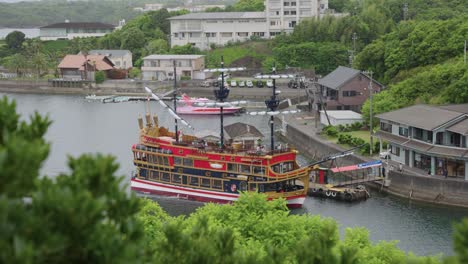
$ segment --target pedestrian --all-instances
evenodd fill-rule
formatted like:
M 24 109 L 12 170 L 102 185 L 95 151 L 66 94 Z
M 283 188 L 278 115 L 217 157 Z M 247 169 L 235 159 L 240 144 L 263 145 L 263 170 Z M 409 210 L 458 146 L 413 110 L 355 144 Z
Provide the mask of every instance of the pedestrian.
M 385 174 L 385 168 L 386 167 L 382 166 L 382 177 L 386 178 L 384 177 L 386 177 Z
M 443 174 L 446 179 L 448 176 L 448 170 L 446 169 L 444 169 Z
M 403 167 L 402 163 L 399 163 L 399 172 L 402 172 L 403 171 Z

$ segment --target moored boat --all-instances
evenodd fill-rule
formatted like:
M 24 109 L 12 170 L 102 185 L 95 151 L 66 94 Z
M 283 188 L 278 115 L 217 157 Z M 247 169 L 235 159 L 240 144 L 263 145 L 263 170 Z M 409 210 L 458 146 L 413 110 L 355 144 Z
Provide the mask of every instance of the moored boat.
M 296 161 L 297 151 L 288 147 L 275 148 L 273 136 L 273 114 L 270 121 L 271 132 L 271 148 L 268 152 L 259 146 L 248 149 L 243 149 L 233 144 L 225 144 L 223 130 L 223 116 L 225 112 L 225 100 L 229 94 L 229 89 L 225 89 L 223 80 L 219 89 L 214 91 L 218 102 L 220 118 L 220 140 L 219 144 L 207 142 L 194 136 L 185 134 L 181 136 L 178 132 L 178 122 L 188 124 L 182 118 L 177 115 L 179 109 L 174 103 L 174 111 L 168 110 L 175 119 L 175 129 L 172 133 L 166 128 L 158 126 L 158 117 L 147 112 L 144 125 L 143 119 L 139 117 L 140 137 L 140 142 L 132 147 L 134 165 L 138 168 L 136 175 L 132 175 L 131 184 L 132 190 L 152 194 L 170 196 L 206 202 L 229 203 L 237 200 L 241 192 L 253 191 L 263 193 L 270 199 L 285 198 L 289 208 L 301 207 L 305 201 L 309 184 L 309 176 L 312 166 L 300 167 Z M 279 102 L 276 97 L 277 93 L 274 86 L 272 98 L 265 102 L 271 113 L 275 113 Z M 230 70 L 222 67 L 219 71 L 225 72 Z M 160 100 L 157 96 L 152 94 L 153 98 Z M 150 89 L 146 90 L 151 93 Z

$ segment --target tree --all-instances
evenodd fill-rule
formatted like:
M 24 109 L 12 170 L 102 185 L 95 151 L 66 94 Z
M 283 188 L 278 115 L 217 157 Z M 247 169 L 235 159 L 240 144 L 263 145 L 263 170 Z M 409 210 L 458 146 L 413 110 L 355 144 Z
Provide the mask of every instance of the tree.
M 166 40 L 162 39 L 154 39 L 156 40 L 151 40 L 144 48 L 144 55 L 157 54 L 164 54 L 168 52 L 169 48 L 169 46 Z
M 14 54 L 14 55 L 3 58 L 3 65 L 8 69 L 16 73 L 18 77 L 21 77 L 26 71 L 29 65 L 26 57 L 20 53 L 19 53 Z
M 201 51 L 197 48 L 193 46 L 190 43 L 182 46 L 177 46 L 172 47 L 170 52 L 174 54 L 199 54 L 200 52 Z
M 21 50 L 23 42 L 25 41 L 25 34 L 19 31 L 13 31 L 6 36 L 5 41 L 8 48 L 14 50 L 14 51 L 18 51 Z
M 142 227 L 136 217 L 139 207 L 139 199 L 130 195 L 121 187 L 122 178 L 115 176 L 118 166 L 113 157 L 100 155 L 84 155 L 78 158 L 69 158 L 70 172 L 61 174 L 54 179 L 39 176 L 39 169 L 47 157 L 49 150 L 49 145 L 43 138 L 51 122 L 37 113 L 30 117 L 30 122 L 21 121 L 15 110 L 15 102 L 9 102 L 7 96 L 0 100 L 0 181 L 0 231 L 2 235 L 0 239 L 0 262 L 5 263 L 134 263 L 145 262 Z

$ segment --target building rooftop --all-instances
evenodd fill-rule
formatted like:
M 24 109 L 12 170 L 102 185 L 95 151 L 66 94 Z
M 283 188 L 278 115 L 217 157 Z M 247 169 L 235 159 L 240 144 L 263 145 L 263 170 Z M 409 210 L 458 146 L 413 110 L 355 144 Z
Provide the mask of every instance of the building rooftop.
M 447 128 L 446 130 L 452 132 L 460 134 L 465 136 L 468 135 L 468 118 L 462 121 L 455 124 Z
M 336 119 L 351 119 L 362 120 L 362 115 L 353 111 L 349 110 L 327 110 L 327 115 Z M 324 113 L 323 109 L 321 112 L 322 113 Z
M 150 55 L 143 58 L 144 60 L 147 59 L 156 59 L 163 60 L 180 59 L 197 59 L 205 56 L 203 55 L 174 55 L 166 54 L 164 55 Z
M 266 18 L 266 16 L 265 12 L 201 12 L 197 13 L 191 13 L 179 16 L 177 16 L 169 18 L 169 20 L 193 20 L 216 19 L 262 19 Z
M 452 120 L 461 116 L 465 115 L 464 113 L 448 110 L 439 107 L 420 104 L 421 105 L 415 105 L 393 111 L 376 115 L 377 118 L 394 122 L 431 131 L 443 125 Z
M 116 27 L 113 25 L 104 23 L 96 22 L 65 22 L 61 23 L 57 23 L 41 27 L 41 29 L 50 28 L 65 28 L 69 29 L 78 28 L 83 29 L 81 28 L 88 29 L 113 29 Z
M 467 113 L 468 115 L 468 104 L 453 104 L 449 105 L 441 105 L 437 107 L 448 110 L 463 113 Z
M 84 55 L 66 55 L 63 59 L 58 66 L 58 68 L 64 68 L 84 70 L 85 59 Z M 88 55 L 86 58 L 88 61 L 89 65 L 95 65 L 97 70 L 108 70 L 113 69 L 114 64 L 105 56 L 101 55 Z
M 338 89 L 349 80 L 353 78 L 357 75 L 361 73 L 359 72 L 361 71 L 350 68 L 342 66 L 339 66 L 338 68 L 321 79 L 318 80 L 318 84 L 328 87 L 332 89 Z
M 231 138 L 244 137 L 258 137 L 263 138 L 264 136 L 257 128 L 251 125 L 239 122 L 230 125 L 224 126 L 224 129 L 229 137 Z
M 121 57 L 126 55 L 129 54 L 131 55 L 131 51 L 127 50 L 90 50 L 89 53 L 91 55 L 103 55 L 109 57 Z

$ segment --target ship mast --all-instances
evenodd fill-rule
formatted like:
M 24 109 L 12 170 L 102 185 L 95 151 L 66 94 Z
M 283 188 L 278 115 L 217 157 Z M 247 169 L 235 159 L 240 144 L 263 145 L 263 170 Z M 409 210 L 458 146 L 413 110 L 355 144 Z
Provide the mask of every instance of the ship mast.
M 272 75 L 268 77 L 272 78 L 273 84 L 272 95 L 270 99 L 271 100 L 266 100 L 265 103 L 267 107 L 271 112 L 275 112 L 277 109 L 279 104 L 279 100 L 276 97 L 276 69 L 275 63 L 272 68 Z M 271 136 L 270 134 L 271 140 L 271 151 L 273 152 L 275 148 L 274 145 L 274 115 L 270 115 L 270 128 Z
M 174 59 L 173 63 L 174 71 L 174 78 L 173 97 L 173 101 L 174 113 L 177 113 L 177 100 L 176 95 L 177 97 L 177 91 L 176 87 L 177 83 L 176 74 L 176 62 Z M 178 124 L 178 120 L 179 119 L 175 118 L 175 139 L 178 144 L 179 141 Z

